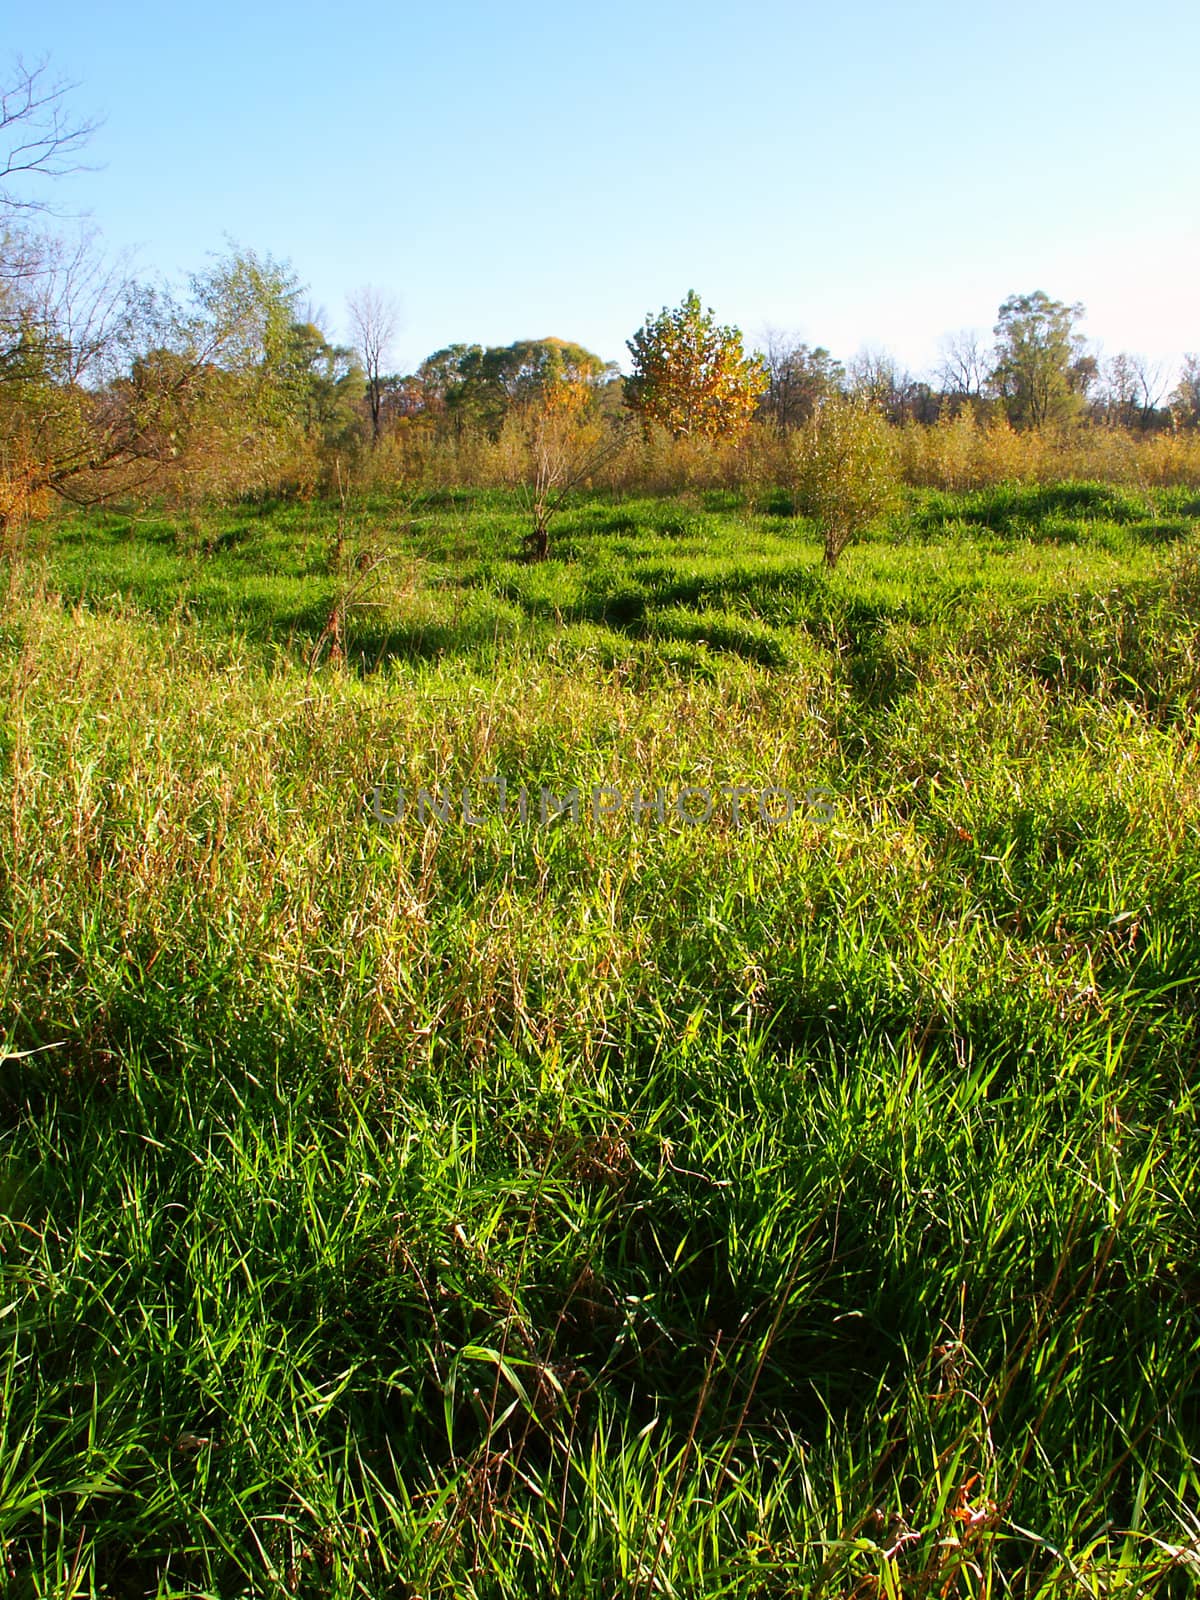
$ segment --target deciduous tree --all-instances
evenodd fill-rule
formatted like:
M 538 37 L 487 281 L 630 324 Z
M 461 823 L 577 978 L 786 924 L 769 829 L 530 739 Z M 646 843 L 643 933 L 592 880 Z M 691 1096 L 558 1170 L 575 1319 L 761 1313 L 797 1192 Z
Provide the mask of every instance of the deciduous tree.
M 139 284 L 104 260 L 86 235 L 76 244 L 26 233 L 20 239 L 20 272 L 4 277 L 0 294 L 0 528 L 13 526 L 49 492 L 80 504 L 147 487 L 167 471 L 191 471 L 210 486 L 264 487 L 305 424 L 313 366 L 297 345 L 295 304 L 298 287 L 288 266 L 237 248 L 191 281 L 191 298 L 185 305 Z
M 627 413 L 615 419 L 605 415 L 602 389 L 582 377 L 560 380 L 537 393 L 514 403 L 505 419 L 499 441 L 511 448 L 511 482 L 524 494 L 533 525 L 525 540 L 525 552 L 531 560 L 544 560 L 549 554 L 550 521 L 561 511 L 570 493 L 604 467 L 626 445 L 630 424 Z
M 760 355 L 769 381 L 760 401 L 760 413 L 784 431 L 800 426 L 810 417 L 815 406 L 824 397 L 839 390 L 845 380 L 844 367 L 823 347 L 812 347 L 788 335 L 769 330 L 765 334 L 765 349 Z
M 367 286 L 348 295 L 347 302 L 356 350 L 365 376 L 373 443 L 378 441 L 381 429 L 384 388 L 384 370 L 400 321 L 399 306 L 394 297 L 378 288 Z
M 988 353 L 978 332 L 972 329 L 965 329 L 945 336 L 941 342 L 941 359 L 937 373 L 944 395 L 952 401 L 960 403 L 964 401 L 978 402 L 983 395 L 989 379 L 990 371 Z
M 346 346 L 331 344 L 320 327 L 311 321 L 295 322 L 290 331 L 288 356 L 289 380 L 294 392 L 294 402 L 305 432 L 327 451 L 343 448 L 352 443 L 361 423 L 359 408 L 366 384 L 365 376 L 355 351 Z
M 1173 417 L 1180 426 L 1200 426 L 1200 353 L 1187 353 L 1184 358 L 1179 380 L 1172 394 L 1170 403 Z
M 997 340 L 991 383 L 1004 402 L 1009 419 L 1017 428 L 1034 428 L 1070 420 L 1080 412 L 1087 387 L 1095 376 L 1095 361 L 1086 354 L 1086 342 L 1075 326 L 1085 313 L 1082 305 L 1054 301 L 1040 290 L 1030 294 L 1012 296 L 1000 306 L 994 332 Z
M 0 226 L 17 214 L 52 209 L 45 194 L 28 191 L 29 178 L 59 177 L 79 169 L 78 156 L 97 126 L 93 120 L 72 116 L 67 107 L 67 95 L 77 86 L 49 78 L 45 59 L 30 67 L 18 56 L 6 81 L 0 85 Z
M 615 368 L 581 345 L 549 336 L 541 339 L 517 341 L 502 347 L 456 344 L 434 353 L 423 362 L 418 372 L 430 410 L 451 416 L 459 430 L 472 422 L 496 436 L 513 407 L 530 405 L 552 395 L 565 387 L 598 393 L 612 380 Z
M 736 327 L 716 325 L 711 308 L 704 312 L 697 294 L 690 290 L 680 307 L 650 317 L 627 345 L 633 359 L 633 373 L 625 383 L 624 400 L 645 425 L 659 423 L 677 437 L 718 437 L 739 431 L 749 422 L 769 380 L 761 357 L 744 353 L 741 333 Z
M 894 431 L 867 399 L 828 396 L 816 407 L 810 420 L 789 438 L 789 463 L 797 509 L 815 520 L 822 535 L 825 565 L 833 569 L 842 551 L 863 530 L 897 503 L 900 492 Z
M 1168 378 L 1165 368 L 1142 355 L 1120 352 L 1104 362 L 1101 375 L 1102 383 L 1097 409 L 1101 419 L 1128 429 L 1150 430 L 1160 418 L 1159 407 L 1166 394 Z
M 936 420 L 938 409 L 937 399 L 930 385 L 900 368 L 894 357 L 884 350 L 865 348 L 852 359 L 847 374 L 849 392 L 865 401 L 890 422 L 896 424 L 909 420 L 927 423 Z

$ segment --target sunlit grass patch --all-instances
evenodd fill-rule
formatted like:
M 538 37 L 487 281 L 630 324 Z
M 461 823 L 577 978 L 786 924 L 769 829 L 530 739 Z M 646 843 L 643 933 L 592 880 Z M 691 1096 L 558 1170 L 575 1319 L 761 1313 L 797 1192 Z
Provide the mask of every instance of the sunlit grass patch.
M 0 1371 L 4 1372 L 0 1552 L 6 1593 L 417 1595 L 1128 1595 L 1186 1590 L 1196 1531 L 1196 1064 L 1200 943 L 1195 540 L 1137 540 L 1134 497 L 1003 503 L 1131 537 L 1050 541 L 984 526 L 961 496 L 944 531 L 863 541 L 831 577 L 807 528 L 731 505 L 585 504 L 555 560 L 519 563 L 520 511 L 501 495 L 372 509 L 336 555 L 336 514 L 322 506 L 135 525 L 115 517 L 76 522 L 13 585 L 1 622 Z M 654 803 L 684 787 L 828 793 L 778 827 L 721 799 L 701 827 Z M 374 786 L 475 791 L 483 821 L 408 811 L 382 826 L 367 804 Z M 489 778 L 535 798 L 501 816 Z M 582 803 L 541 821 L 539 786 Z M 340 654 L 322 632 L 341 605 Z M 624 804 L 593 816 L 596 786 Z

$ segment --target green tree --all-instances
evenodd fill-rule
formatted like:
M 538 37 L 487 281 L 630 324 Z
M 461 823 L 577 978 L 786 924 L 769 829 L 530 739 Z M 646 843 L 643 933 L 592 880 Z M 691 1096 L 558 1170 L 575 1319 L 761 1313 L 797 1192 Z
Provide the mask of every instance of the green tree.
M 354 443 L 360 424 L 355 412 L 363 391 L 363 374 L 351 351 L 331 344 L 323 332 L 297 310 L 302 289 L 290 264 L 235 245 L 206 271 L 192 277 L 190 303 L 175 310 L 174 346 L 195 369 L 198 380 L 187 432 L 189 448 L 179 463 L 199 493 L 260 493 L 316 482 L 328 466 L 328 454 Z
M 815 408 L 807 423 L 788 437 L 788 458 L 796 510 L 813 518 L 822 534 L 825 564 L 832 569 L 846 546 L 877 518 L 895 507 L 900 497 L 896 447 L 892 429 L 867 399 L 828 395 Z
M 358 407 L 367 389 L 367 380 L 355 351 L 347 347 L 330 344 L 321 329 L 312 322 L 296 322 L 290 330 L 287 357 L 287 383 L 292 395 L 292 403 L 306 434 L 317 439 L 324 449 L 336 449 L 348 445 L 357 431 L 359 420 Z
M 508 346 L 487 348 L 481 366 L 481 379 L 490 389 L 494 400 L 500 403 L 523 403 L 545 399 L 564 384 L 593 386 L 605 375 L 606 367 L 602 359 L 578 344 L 551 337 L 535 340 L 517 341 Z
M 624 385 L 624 400 L 646 427 L 657 422 L 677 437 L 718 437 L 739 431 L 750 419 L 770 379 L 760 356 L 744 354 L 740 329 L 715 324 L 712 310 L 703 311 L 698 295 L 690 290 L 680 307 L 650 317 L 627 345 L 633 359 L 633 372 Z
M 290 264 L 235 245 L 206 272 L 191 277 L 192 310 L 182 320 L 183 338 L 194 354 L 239 380 L 257 421 L 277 424 L 292 415 L 297 402 L 295 372 L 297 309 L 301 286 Z
M 452 416 L 458 429 L 471 422 L 496 435 L 512 407 L 533 405 L 547 399 L 566 386 L 599 389 L 611 378 L 615 368 L 580 345 L 549 336 L 543 339 L 518 341 L 502 347 L 457 344 L 434 353 L 422 363 L 419 372 L 430 410 Z
M 1086 354 L 1086 342 L 1075 325 L 1084 315 L 1084 306 L 1051 300 L 1042 290 L 1031 294 L 1012 296 L 1000 306 L 994 331 L 997 341 L 991 379 L 993 389 L 1003 401 L 1010 421 L 1018 428 L 1033 428 L 1069 421 L 1081 411 L 1088 386 L 1095 376 L 1095 361 Z
M 417 374 L 424 411 L 436 418 L 446 418 L 458 433 L 482 418 L 484 410 L 482 368 L 484 350 L 482 346 L 457 343 L 432 353 L 420 365 Z

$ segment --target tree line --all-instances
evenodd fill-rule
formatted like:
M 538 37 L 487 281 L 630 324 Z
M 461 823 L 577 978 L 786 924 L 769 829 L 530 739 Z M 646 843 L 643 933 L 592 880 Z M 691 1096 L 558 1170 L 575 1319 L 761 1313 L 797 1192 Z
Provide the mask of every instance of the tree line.
M 909 374 L 886 352 L 864 351 L 845 364 L 825 348 L 773 330 L 748 357 L 739 329 L 719 326 L 691 290 L 680 306 L 650 317 L 628 343 L 634 369 L 629 377 L 591 352 L 556 339 L 525 341 L 498 349 L 460 343 L 437 351 L 410 373 L 381 379 L 381 408 L 385 421 L 445 418 L 458 429 L 475 424 L 497 429 L 510 402 L 533 393 L 562 370 L 598 386 L 610 414 L 622 403 L 661 420 L 677 435 L 725 436 L 752 418 L 788 429 L 804 425 L 816 406 L 831 395 L 864 397 L 891 422 L 933 423 L 969 404 L 983 421 L 1000 415 L 1018 429 L 1088 423 L 1137 431 L 1200 426 L 1200 353 L 1187 354 L 1173 387 L 1169 366 L 1126 351 L 1104 360 L 1093 353 L 1078 328 L 1084 308 L 1053 299 L 1042 291 L 1012 296 L 999 307 L 991 344 L 972 331 L 947 336 L 937 371 L 930 379 Z M 655 404 L 655 391 L 674 391 L 678 405 Z
M 844 364 L 825 349 L 775 332 L 749 352 L 738 328 L 719 324 L 694 291 L 645 321 L 629 340 L 630 374 L 576 343 L 553 336 L 498 346 L 460 343 L 435 351 L 408 374 L 391 368 L 399 314 L 389 294 L 369 286 L 348 297 L 349 343 L 338 343 L 305 301 L 303 285 L 289 263 L 235 245 L 173 292 L 111 264 L 86 233 L 73 239 L 56 224 L 41 182 L 70 172 L 91 129 L 66 117 L 66 88 L 48 79 L 45 65 L 18 66 L 0 93 L 0 537 L 57 498 L 85 503 L 121 495 L 152 493 L 181 478 L 198 494 L 233 495 L 287 488 L 314 493 L 400 440 L 409 455 L 420 440 L 487 440 L 533 493 L 535 545 L 542 544 L 555 501 L 639 430 L 681 440 L 728 440 L 755 424 L 785 439 L 846 404 L 894 425 L 933 424 L 967 413 L 983 426 L 999 419 L 1018 431 L 1102 427 L 1147 434 L 1200 428 L 1200 355 L 1188 354 L 1173 389 L 1165 369 L 1130 353 L 1099 361 L 1078 330 L 1084 309 L 1037 292 L 1012 296 L 998 308 L 991 342 L 968 333 L 947 338 L 940 370 L 929 379 L 913 378 L 884 353 L 867 352 Z

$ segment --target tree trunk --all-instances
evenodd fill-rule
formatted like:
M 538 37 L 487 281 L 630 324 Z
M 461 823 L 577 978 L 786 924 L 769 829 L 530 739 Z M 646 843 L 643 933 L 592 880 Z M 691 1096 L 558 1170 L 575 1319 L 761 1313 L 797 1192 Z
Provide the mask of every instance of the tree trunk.
M 539 561 L 544 560 L 548 557 L 549 534 L 548 526 L 539 519 L 527 539 L 530 558 Z

